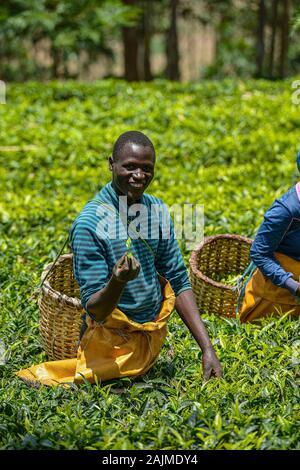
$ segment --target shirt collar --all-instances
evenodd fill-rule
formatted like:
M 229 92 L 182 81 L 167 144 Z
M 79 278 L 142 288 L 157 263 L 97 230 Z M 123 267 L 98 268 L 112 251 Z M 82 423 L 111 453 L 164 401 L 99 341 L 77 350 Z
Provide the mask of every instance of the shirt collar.
M 105 202 L 113 204 L 113 205 L 118 212 L 119 208 L 119 196 L 114 189 L 112 185 L 112 181 L 110 181 L 110 182 L 106 184 L 104 188 L 98 193 L 99 198 Z M 144 202 L 144 195 L 142 195 L 139 201 L 136 201 L 136 203 L 141 204 L 145 203 Z

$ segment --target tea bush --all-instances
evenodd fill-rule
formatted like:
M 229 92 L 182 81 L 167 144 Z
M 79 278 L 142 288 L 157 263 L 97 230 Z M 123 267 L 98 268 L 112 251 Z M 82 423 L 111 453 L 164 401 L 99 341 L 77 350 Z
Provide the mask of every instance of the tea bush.
M 1 237 L 0 242 L 1 321 L 0 338 L 2 347 L 6 349 L 5 360 L 0 364 L 1 400 L 0 442 L 3 449 L 299 449 L 299 321 L 286 318 L 264 320 L 261 326 L 239 324 L 237 320 L 220 319 L 205 312 L 203 317 L 224 369 L 224 378 L 203 383 L 200 351 L 189 332 L 174 311 L 169 327 L 169 334 L 157 363 L 145 377 L 133 380 L 123 379 L 96 386 L 85 385 L 72 389 L 29 388 L 14 376 L 14 371 L 46 360 L 38 335 L 38 307 L 29 299 L 39 280 L 43 266 L 54 258 L 66 237 L 72 221 L 83 206 L 110 178 L 107 162 L 114 141 L 124 131 L 134 129 L 142 130 L 153 140 L 157 154 L 156 176 L 148 191 L 170 204 L 187 202 L 205 204 L 205 234 L 236 233 L 253 237 L 268 206 L 298 180 L 294 156 L 300 145 L 300 108 L 293 104 L 291 82 L 237 81 L 204 82 L 197 84 L 172 84 L 166 81 L 158 81 L 152 84 L 133 84 L 108 80 L 91 84 L 61 83 L 12 85 L 7 88 L 7 105 L 0 105 L 0 175 L 2 194 L 0 208 Z M 181 242 L 186 264 L 190 254 Z

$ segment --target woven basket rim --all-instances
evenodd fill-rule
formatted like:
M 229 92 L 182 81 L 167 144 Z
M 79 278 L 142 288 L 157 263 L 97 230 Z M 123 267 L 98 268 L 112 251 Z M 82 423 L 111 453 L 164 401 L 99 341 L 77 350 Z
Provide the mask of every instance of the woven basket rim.
M 80 300 L 76 297 L 71 297 L 58 291 L 52 287 L 47 278 L 42 286 L 42 290 L 44 294 L 54 298 L 70 306 L 81 310 L 83 307 Z M 73 253 L 69 253 L 60 256 L 56 261 L 56 265 L 60 264 L 66 259 L 73 259 Z M 54 261 L 44 266 L 41 278 L 43 280 L 53 265 Z
M 234 290 L 234 286 L 229 286 L 220 282 L 215 281 L 207 276 L 201 271 L 197 268 L 197 256 L 199 252 L 203 249 L 203 247 L 213 242 L 218 239 L 226 239 L 238 241 L 251 245 L 253 240 L 244 236 L 239 235 L 235 234 L 220 234 L 204 237 L 203 241 L 200 243 L 196 249 L 192 251 L 189 261 L 189 265 L 192 272 L 194 276 L 198 277 L 206 283 L 212 286 L 220 289 L 224 289 L 230 291 Z

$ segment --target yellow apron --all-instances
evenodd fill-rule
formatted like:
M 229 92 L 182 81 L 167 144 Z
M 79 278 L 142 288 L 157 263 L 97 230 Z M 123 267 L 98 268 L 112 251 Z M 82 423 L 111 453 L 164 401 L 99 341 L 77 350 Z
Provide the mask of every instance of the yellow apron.
M 122 311 L 117 308 L 109 315 L 103 324 L 99 324 L 87 317 L 88 326 L 80 342 L 76 358 L 47 362 L 20 371 L 15 374 L 29 385 L 35 386 L 42 384 L 52 386 L 60 385 L 68 387 L 72 384 L 79 384 L 86 380 L 91 383 L 100 382 L 123 377 L 143 375 L 149 370 L 157 359 L 167 333 L 166 323 L 175 305 L 175 295 L 168 281 L 163 278 L 159 277 L 162 288 L 164 299 L 159 313 L 154 321 L 140 324 L 129 319 Z
M 300 306 L 294 296 L 290 293 L 288 289 L 275 286 L 268 278 L 263 275 L 261 271 L 257 268 L 250 279 L 246 286 L 245 295 L 239 317 L 241 322 L 249 322 L 272 314 L 274 315 L 278 315 L 289 312 L 292 316 L 296 316 L 300 314 Z M 283 268 L 288 272 L 292 272 L 295 280 L 299 281 L 300 271 L 300 262 L 280 253 L 275 253 L 275 257 Z

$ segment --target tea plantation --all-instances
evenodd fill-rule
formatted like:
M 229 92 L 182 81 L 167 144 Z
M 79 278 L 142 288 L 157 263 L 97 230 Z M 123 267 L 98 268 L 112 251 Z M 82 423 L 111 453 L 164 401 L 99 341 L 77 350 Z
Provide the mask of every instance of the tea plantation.
M 146 376 L 133 380 L 125 379 L 94 386 L 88 384 L 72 389 L 29 388 L 13 375 L 15 371 L 46 360 L 38 334 L 38 307 L 30 297 L 39 281 L 43 266 L 54 259 L 66 237 L 72 221 L 84 205 L 110 178 L 107 162 L 114 141 L 124 131 L 134 129 L 142 130 L 153 140 L 157 154 L 156 176 L 148 191 L 170 204 L 187 202 L 205 204 L 205 234 L 234 233 L 253 237 L 266 210 L 275 199 L 299 180 L 295 162 L 296 152 L 300 145 L 300 106 L 292 103 L 292 82 L 240 81 L 205 82 L 197 84 L 173 84 L 159 80 L 151 84 L 132 84 L 110 80 L 90 84 L 64 83 L 9 85 L 7 92 L 7 103 L 0 105 L 0 171 L 1 191 L 0 218 L 1 348 L 0 383 L 0 446 L 4 449 L 300 449 L 299 360 L 299 321 L 287 318 L 263 320 L 262 325 L 242 325 L 235 319 L 223 319 L 204 313 L 203 318 L 223 366 L 223 378 L 203 383 L 200 350 L 175 311 L 169 324 L 169 335 L 157 363 Z M 187 265 L 190 254 L 181 244 Z

